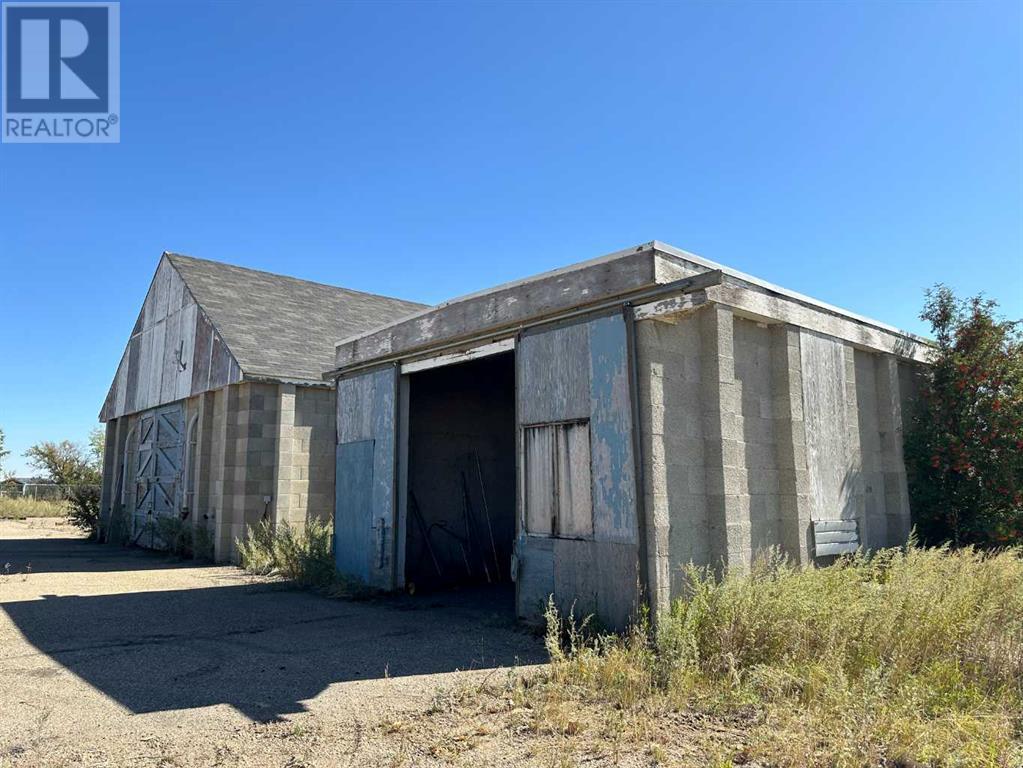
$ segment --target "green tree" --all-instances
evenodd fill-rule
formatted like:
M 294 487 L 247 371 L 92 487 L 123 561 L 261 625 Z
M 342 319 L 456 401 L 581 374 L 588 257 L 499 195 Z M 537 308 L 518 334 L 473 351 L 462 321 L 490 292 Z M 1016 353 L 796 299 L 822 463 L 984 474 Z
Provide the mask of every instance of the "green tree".
M 3 469 L 3 462 L 6 456 L 10 455 L 10 451 L 5 449 L 5 436 L 1 427 L 0 430 L 0 481 L 6 476 Z
M 1023 542 L 1023 338 L 1019 321 L 1007 321 L 997 316 L 997 304 L 980 296 L 961 300 L 946 286 L 940 285 L 929 291 L 921 317 L 931 324 L 937 348 L 933 364 L 925 374 L 917 407 L 906 433 L 906 458 L 912 506 L 918 532 L 925 542 L 993 546 Z
M 94 430 L 89 436 L 89 445 L 85 446 L 66 440 L 58 442 L 45 441 L 32 446 L 24 455 L 34 467 L 44 472 L 56 483 L 65 487 L 65 495 L 69 505 L 69 518 L 73 524 L 93 534 L 97 531 L 99 518 L 100 486 L 102 474 L 102 433 L 97 437 L 98 430 Z

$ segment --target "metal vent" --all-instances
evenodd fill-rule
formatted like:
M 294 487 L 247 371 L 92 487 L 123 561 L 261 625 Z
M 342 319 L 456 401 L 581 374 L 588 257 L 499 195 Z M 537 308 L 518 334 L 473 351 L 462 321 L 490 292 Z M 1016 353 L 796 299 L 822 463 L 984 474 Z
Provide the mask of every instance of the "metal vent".
M 815 520 L 813 522 L 815 553 L 816 557 L 855 553 L 859 548 L 859 540 L 856 521 L 850 520 Z

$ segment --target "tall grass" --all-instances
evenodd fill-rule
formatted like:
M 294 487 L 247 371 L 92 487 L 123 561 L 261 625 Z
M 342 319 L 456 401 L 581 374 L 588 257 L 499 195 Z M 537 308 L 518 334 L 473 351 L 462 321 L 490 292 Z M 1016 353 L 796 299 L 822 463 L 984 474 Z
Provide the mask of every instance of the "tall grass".
M 827 568 L 798 567 L 775 555 L 760 559 L 748 573 L 730 572 L 718 581 L 707 570 L 688 568 L 686 591 L 657 622 L 656 630 L 641 625 L 625 637 L 588 637 L 549 608 L 547 644 L 554 661 L 547 684 L 538 688 L 541 696 L 580 696 L 607 702 L 619 708 L 661 712 L 694 707 L 720 713 L 754 712 L 753 750 L 756 757 L 782 766 L 871 766 L 921 763 L 938 766 L 1023 766 L 1023 551 L 983 554 L 973 550 L 910 549 L 854 557 Z
M 64 501 L 38 500 L 28 497 L 17 496 L 13 497 L 6 497 L 0 496 L 0 519 L 19 519 L 31 517 L 67 517 L 69 513 L 68 503 Z

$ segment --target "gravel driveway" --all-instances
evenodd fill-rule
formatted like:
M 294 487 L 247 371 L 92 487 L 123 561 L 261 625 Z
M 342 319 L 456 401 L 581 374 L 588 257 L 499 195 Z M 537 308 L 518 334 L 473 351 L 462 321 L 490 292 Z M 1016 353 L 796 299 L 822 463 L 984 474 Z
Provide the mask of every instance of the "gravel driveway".
M 390 765 L 389 742 L 373 737 L 380 723 L 429 706 L 439 691 L 467 679 L 459 670 L 488 670 L 543 661 L 541 641 L 514 623 L 510 594 L 468 592 L 356 602 L 328 599 L 248 576 L 236 568 L 175 563 L 158 554 L 91 544 L 55 520 L 0 521 L 0 602 L 0 765 Z

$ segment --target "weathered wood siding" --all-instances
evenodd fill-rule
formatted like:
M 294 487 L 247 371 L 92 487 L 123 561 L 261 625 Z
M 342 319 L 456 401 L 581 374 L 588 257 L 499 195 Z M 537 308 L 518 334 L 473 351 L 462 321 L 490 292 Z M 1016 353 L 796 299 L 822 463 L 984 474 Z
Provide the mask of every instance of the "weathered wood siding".
M 845 344 L 838 339 L 804 331 L 801 335 L 801 348 L 807 463 L 811 494 L 811 520 L 858 519 L 855 500 L 858 483 L 859 445 L 851 445 L 851 438 L 859 436 L 850 429 L 847 419 L 848 390 L 852 382 L 847 370 Z
M 164 257 L 158 268 L 100 414 L 100 421 L 106 421 L 173 402 L 241 380 L 241 370 L 217 332 L 197 304 L 172 264 Z
M 396 375 L 392 366 L 356 376 L 339 379 L 337 399 L 337 442 L 335 525 L 335 556 L 338 570 L 373 586 L 385 589 L 394 588 L 395 486 L 395 435 L 397 398 Z
M 868 549 L 903 544 L 909 532 L 909 508 L 902 448 L 903 415 L 899 364 L 895 357 L 862 350 L 840 340 L 804 330 L 800 332 L 802 383 L 806 429 L 806 459 L 810 490 L 810 516 L 813 521 L 849 520 L 857 523 L 858 542 Z
M 529 425 L 585 420 L 589 427 L 589 461 L 592 535 L 574 537 L 553 537 L 529 530 L 524 506 L 519 513 L 519 534 L 516 541 L 518 610 L 523 617 L 533 617 L 551 593 L 564 609 L 575 603 L 576 612 L 596 613 L 611 626 L 624 626 L 638 605 L 638 546 L 637 495 L 632 431 L 633 425 L 624 316 L 616 314 L 552 328 L 541 328 L 524 335 L 517 349 L 517 394 L 520 441 Z M 522 466 L 520 501 L 550 496 L 556 490 L 537 486 L 550 481 L 551 472 L 530 472 L 528 460 Z
M 184 465 L 185 411 L 182 402 L 139 414 L 134 480 L 135 487 L 132 535 L 132 542 L 150 548 L 161 548 L 167 544 L 161 540 L 158 528 L 158 519 L 162 517 L 176 517 L 179 513 L 182 501 L 182 476 Z

